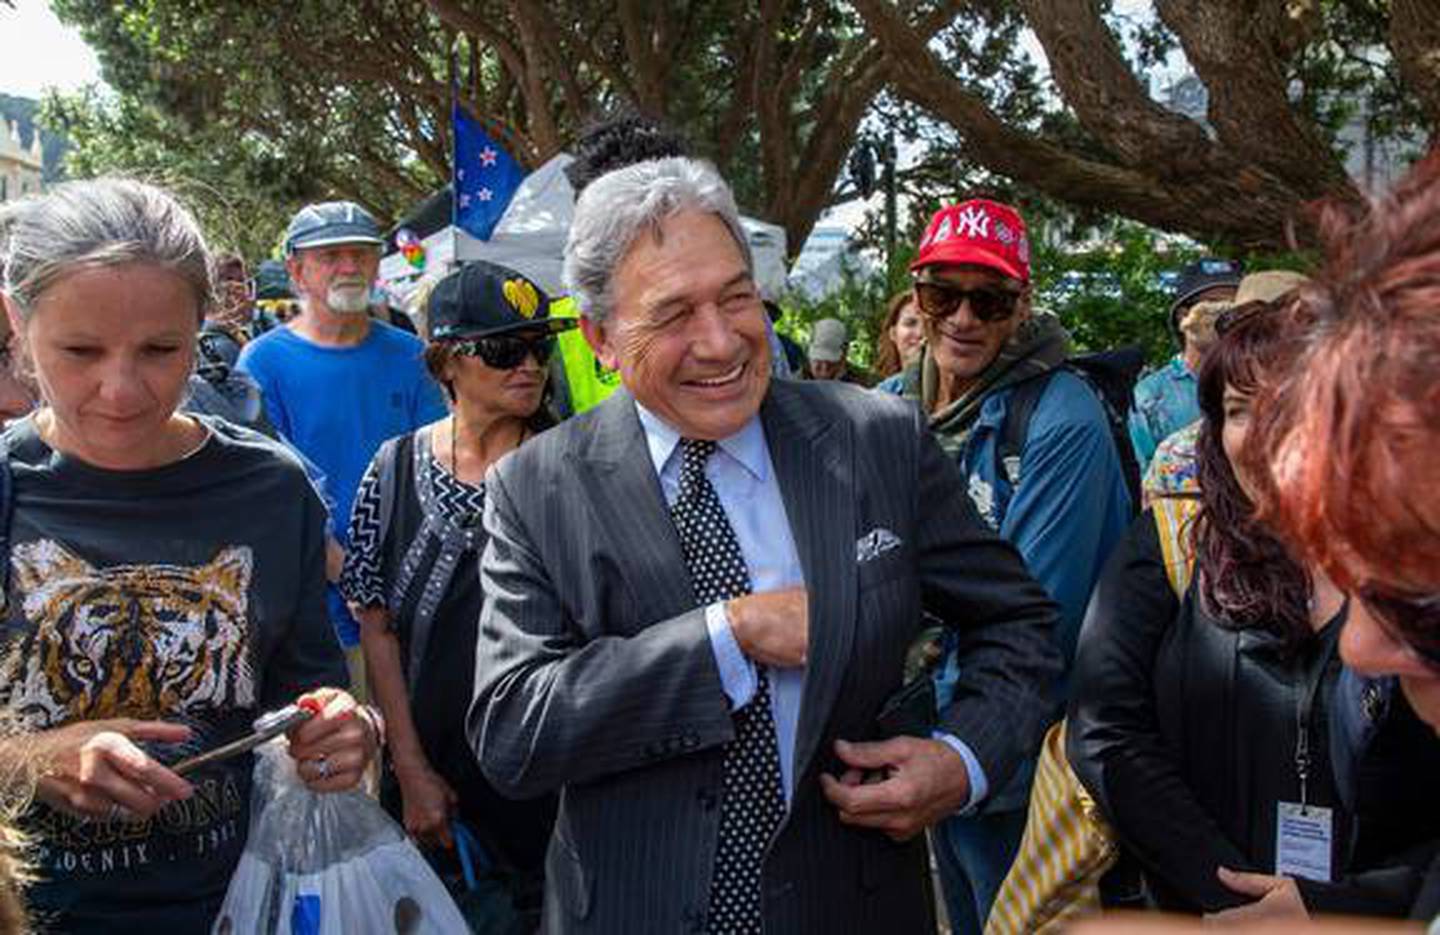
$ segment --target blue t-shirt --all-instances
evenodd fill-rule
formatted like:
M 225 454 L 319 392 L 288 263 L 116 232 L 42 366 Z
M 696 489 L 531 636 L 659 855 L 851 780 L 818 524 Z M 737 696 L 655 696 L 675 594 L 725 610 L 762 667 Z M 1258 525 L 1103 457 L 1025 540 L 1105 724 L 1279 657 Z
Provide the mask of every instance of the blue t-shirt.
M 237 366 L 259 384 L 267 417 L 279 433 L 322 470 L 326 479 L 326 492 L 334 503 L 333 530 L 343 545 L 354 496 L 366 468 L 383 441 L 444 417 L 448 412 L 440 389 L 422 364 L 423 344 L 417 337 L 372 319 L 368 335 L 360 344 L 344 348 L 318 345 L 285 328 L 275 328 L 244 346 Z M 358 641 L 358 630 L 335 592 L 330 599 L 331 614 L 343 643 L 348 646 Z

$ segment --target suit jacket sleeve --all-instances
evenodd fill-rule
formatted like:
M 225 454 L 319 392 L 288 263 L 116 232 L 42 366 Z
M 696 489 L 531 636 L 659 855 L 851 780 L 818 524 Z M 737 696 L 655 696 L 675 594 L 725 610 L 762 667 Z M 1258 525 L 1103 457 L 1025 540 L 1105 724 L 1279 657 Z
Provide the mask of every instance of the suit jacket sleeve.
M 963 741 L 976 754 L 992 790 L 1003 788 L 1022 760 L 1034 755 L 1051 715 L 1050 688 L 1061 668 L 1050 635 L 1057 618 L 1056 605 L 1027 571 L 1015 548 L 994 534 L 978 514 L 964 486 L 962 475 L 921 423 L 916 426 L 920 439 L 916 545 L 924 608 L 957 631 L 959 675 L 951 705 L 941 713 L 939 728 Z
M 629 636 L 587 635 L 562 605 L 551 577 L 508 491 L 505 471 L 493 470 L 488 477 L 485 523 L 489 538 L 481 560 L 481 581 L 485 599 L 479 625 L 474 696 L 467 718 L 467 736 L 485 774 L 502 794 L 519 798 L 542 795 L 568 783 L 581 783 L 723 743 L 733 737 L 733 723 L 709 640 L 703 607 L 645 626 Z

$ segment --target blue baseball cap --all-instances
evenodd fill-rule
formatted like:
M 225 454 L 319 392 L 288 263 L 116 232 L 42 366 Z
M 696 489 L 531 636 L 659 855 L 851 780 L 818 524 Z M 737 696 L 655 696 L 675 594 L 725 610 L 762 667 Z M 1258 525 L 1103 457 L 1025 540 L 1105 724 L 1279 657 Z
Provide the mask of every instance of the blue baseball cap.
M 1192 263 L 1181 270 L 1176 280 L 1171 309 L 1173 314 L 1176 309 L 1211 288 L 1222 287 L 1237 288 L 1244 275 L 1243 265 L 1235 260 L 1213 257 L 1206 257 Z
M 1183 345 L 1179 324 L 1181 315 L 1191 302 L 1210 289 L 1220 287 L 1237 288 L 1244 275 L 1243 265 L 1239 261 L 1215 257 L 1205 257 L 1188 265 L 1180 271 L 1177 277 L 1168 316 L 1168 325 L 1173 338 Z
M 292 218 L 286 232 L 285 251 L 288 257 L 300 249 L 347 244 L 370 244 L 378 247 L 384 244 L 379 227 L 373 216 L 358 204 L 346 201 L 334 201 L 307 205 Z

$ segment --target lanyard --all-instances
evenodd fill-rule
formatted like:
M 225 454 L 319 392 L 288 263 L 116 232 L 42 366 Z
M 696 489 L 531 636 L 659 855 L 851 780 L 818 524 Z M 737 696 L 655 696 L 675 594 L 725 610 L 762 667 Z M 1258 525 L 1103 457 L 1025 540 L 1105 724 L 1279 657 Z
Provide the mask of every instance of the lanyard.
M 1311 763 L 1310 752 L 1310 731 L 1314 703 L 1321 683 L 1337 650 L 1338 642 L 1338 627 L 1336 633 L 1326 638 L 1317 664 L 1303 691 L 1296 696 L 1296 720 L 1297 730 L 1294 762 L 1300 790 L 1299 803 L 1302 809 L 1308 804 L 1308 781 Z

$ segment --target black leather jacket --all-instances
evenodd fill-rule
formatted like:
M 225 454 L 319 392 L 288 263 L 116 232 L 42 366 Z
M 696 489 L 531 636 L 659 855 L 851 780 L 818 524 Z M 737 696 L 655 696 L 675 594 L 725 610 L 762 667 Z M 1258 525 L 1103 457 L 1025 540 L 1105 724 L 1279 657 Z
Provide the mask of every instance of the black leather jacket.
M 1296 760 L 1299 702 L 1313 680 L 1317 687 L 1307 735 L 1310 750 L 1306 802 L 1335 810 L 1331 884 L 1298 881 L 1310 910 L 1402 915 L 1410 908 L 1440 829 L 1440 748 L 1398 693 L 1355 769 L 1355 805 L 1347 809 L 1336 789 L 1330 759 L 1327 711 L 1341 666 L 1333 651 L 1342 621 L 1337 618 L 1300 648 L 1287 647 L 1279 636 L 1260 629 L 1232 630 L 1205 613 L 1193 587 L 1178 601 L 1165 577 L 1153 519 L 1147 512 L 1132 528 L 1098 581 L 1079 640 L 1066 742 L 1072 766 L 1115 826 L 1124 848 L 1142 866 L 1150 899 L 1172 910 L 1213 912 L 1251 901 L 1230 892 L 1216 879 L 1216 867 L 1274 873 L 1277 802 L 1301 800 Z

